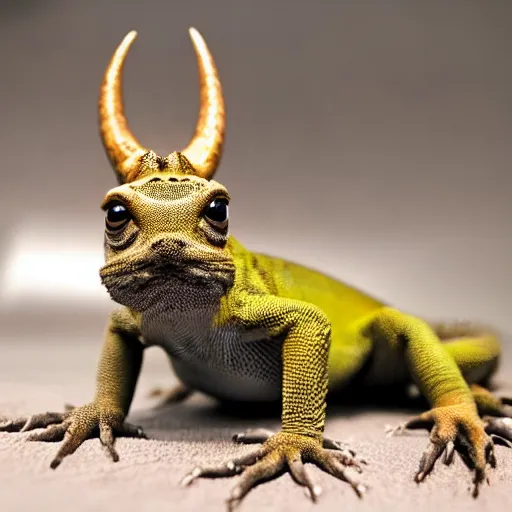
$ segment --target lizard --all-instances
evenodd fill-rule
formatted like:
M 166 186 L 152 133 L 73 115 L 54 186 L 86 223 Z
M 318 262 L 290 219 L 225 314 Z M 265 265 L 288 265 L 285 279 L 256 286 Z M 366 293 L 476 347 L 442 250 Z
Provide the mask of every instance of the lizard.
M 471 324 L 437 324 L 398 309 L 328 275 L 293 262 L 248 250 L 229 233 L 229 191 L 213 178 L 220 161 L 225 138 L 226 110 L 217 66 L 200 32 L 189 28 L 199 71 L 200 110 L 194 135 L 186 148 L 163 157 L 142 145 L 130 131 L 124 112 L 122 79 L 125 60 L 138 32 L 130 31 L 115 50 L 106 68 L 98 101 L 100 136 L 119 185 L 107 192 L 101 206 L 105 212 L 104 265 L 100 270 L 101 281 L 118 307 L 110 315 L 97 371 L 96 392 L 90 403 L 62 411 L 8 419 L 0 425 L 0 432 L 30 432 L 29 441 L 62 442 L 50 465 L 54 469 L 88 439 L 96 436 L 114 461 L 119 461 L 114 439 L 122 436 L 145 438 L 143 430 L 127 421 L 146 347 L 160 346 L 167 354 L 180 384 L 166 396 L 169 403 L 184 400 L 194 392 L 201 392 L 218 400 L 281 405 L 281 429 L 277 432 L 255 429 L 233 436 L 238 443 L 259 444 L 253 451 L 220 465 L 196 467 L 181 482 L 187 486 L 198 478 L 239 477 L 226 502 L 236 507 L 256 485 L 288 472 L 315 502 L 321 490 L 306 470 L 308 462 L 346 483 L 361 497 L 366 487 L 350 475 L 349 467 L 362 471 L 356 452 L 324 436 L 327 397 L 345 393 L 352 386 L 376 390 L 391 385 L 404 387 L 415 384 L 429 407 L 396 429 L 426 429 L 431 435 L 414 477 L 418 483 L 426 479 L 442 456 L 448 465 L 458 451 L 472 471 L 475 497 L 490 467 L 496 467 L 495 444 L 512 447 L 511 399 L 498 397 L 488 389 L 488 383 L 497 370 L 502 353 L 501 337 L 492 329 Z

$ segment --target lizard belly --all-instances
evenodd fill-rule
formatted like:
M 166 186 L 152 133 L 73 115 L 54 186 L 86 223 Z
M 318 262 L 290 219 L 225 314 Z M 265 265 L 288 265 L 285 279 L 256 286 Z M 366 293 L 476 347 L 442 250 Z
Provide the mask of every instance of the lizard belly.
M 171 355 L 171 362 L 178 378 L 186 385 L 192 389 L 196 389 L 221 400 L 249 402 L 275 401 L 280 399 L 281 393 L 281 385 L 278 379 L 273 380 L 263 379 L 253 374 L 243 375 L 228 368 L 211 367 L 174 358 Z
M 204 311 L 186 312 L 173 311 L 155 316 L 150 315 L 142 319 L 143 337 L 147 344 L 160 346 L 167 352 L 177 376 L 186 386 L 222 400 L 241 401 L 274 401 L 280 399 L 282 370 L 281 357 L 281 342 L 265 338 L 265 333 L 256 331 L 248 332 L 234 326 L 211 327 L 210 313 Z
M 392 349 L 387 342 L 381 340 L 377 340 L 374 344 L 369 366 L 368 367 L 363 381 L 365 385 L 370 386 L 404 385 L 410 382 L 411 378 L 405 359 L 404 354 Z

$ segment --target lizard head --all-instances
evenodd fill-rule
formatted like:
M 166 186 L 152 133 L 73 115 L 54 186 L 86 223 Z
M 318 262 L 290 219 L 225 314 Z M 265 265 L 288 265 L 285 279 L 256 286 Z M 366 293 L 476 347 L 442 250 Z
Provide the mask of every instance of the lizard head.
M 199 67 L 201 105 L 199 118 L 193 139 L 186 148 L 163 157 L 139 144 L 129 130 L 123 111 L 121 75 L 127 53 L 136 36 L 136 32 L 130 32 L 116 50 L 107 68 L 101 89 L 99 104 L 100 131 L 107 154 L 120 184 L 108 192 L 102 204 L 105 214 L 105 264 L 100 271 L 101 280 L 115 301 L 136 310 L 141 311 L 170 295 L 182 296 L 191 293 L 210 301 L 225 294 L 234 281 L 234 266 L 228 244 L 228 212 L 229 194 L 223 186 L 212 179 L 220 159 L 225 129 L 225 115 L 223 98 L 217 71 L 212 57 L 203 39 L 197 31 L 190 29 Z

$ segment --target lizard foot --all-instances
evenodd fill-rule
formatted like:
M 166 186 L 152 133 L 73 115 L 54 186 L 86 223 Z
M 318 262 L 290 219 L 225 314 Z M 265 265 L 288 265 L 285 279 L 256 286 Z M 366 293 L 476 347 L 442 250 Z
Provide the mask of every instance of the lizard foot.
M 114 447 L 115 437 L 126 437 L 147 438 L 141 428 L 125 422 L 123 412 L 112 410 L 93 403 L 74 409 L 71 405 L 66 407 L 67 411 L 63 413 L 49 412 L 0 422 L 0 432 L 26 432 L 38 429 L 45 429 L 39 433 L 33 433 L 28 437 L 28 441 L 58 442 L 64 441 L 50 465 L 51 469 L 56 469 L 65 457 L 74 453 L 85 440 L 98 436 L 102 444 L 115 463 L 120 459 Z
M 327 450 L 334 450 L 339 452 L 337 455 L 345 466 L 353 466 L 357 472 L 362 473 L 361 465 L 366 465 L 367 461 L 364 459 L 358 458 L 355 451 L 353 450 L 345 443 L 325 437 L 324 436 L 322 444 L 323 448 Z M 240 444 L 259 444 L 264 443 L 273 436 L 276 432 L 262 428 L 248 430 L 234 435 L 232 440 Z
M 488 463 L 492 468 L 496 467 L 496 459 L 494 451 L 494 443 L 489 434 L 489 429 L 478 415 L 476 411 L 471 405 L 464 404 L 435 408 L 420 415 L 392 430 L 390 434 L 402 433 L 409 429 L 426 429 L 430 431 L 430 440 L 429 445 L 422 456 L 418 470 L 415 475 L 415 481 L 420 483 L 431 473 L 438 459 L 443 455 L 443 461 L 447 466 L 453 462 L 455 451 L 459 453 L 466 465 L 474 472 L 472 497 L 477 497 L 481 483 L 489 478 L 485 475 Z M 491 430 L 496 428 L 496 423 L 492 423 Z
M 182 479 L 182 485 L 187 486 L 198 478 L 208 478 L 229 477 L 241 474 L 239 482 L 232 490 L 227 502 L 229 510 L 233 510 L 256 485 L 277 478 L 288 470 L 296 483 L 304 487 L 309 498 L 315 503 L 322 489 L 312 481 L 306 470 L 304 463 L 312 463 L 329 474 L 349 484 L 360 498 L 366 488 L 351 478 L 346 471 L 345 456 L 340 449 L 324 449 L 320 440 L 306 436 L 290 433 L 280 432 L 267 438 L 261 447 L 251 453 L 218 466 L 206 468 L 196 468 Z M 259 431 L 261 437 L 265 431 Z

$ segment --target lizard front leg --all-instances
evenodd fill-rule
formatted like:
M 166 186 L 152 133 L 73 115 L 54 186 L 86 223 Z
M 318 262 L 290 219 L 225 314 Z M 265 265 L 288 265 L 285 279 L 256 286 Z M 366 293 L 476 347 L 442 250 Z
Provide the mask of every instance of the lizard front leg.
M 44 427 L 43 432 L 32 434 L 27 440 L 52 442 L 64 440 L 51 464 L 53 469 L 59 466 L 65 457 L 74 453 L 86 439 L 97 436 L 115 462 L 119 458 L 114 446 L 115 436 L 136 437 L 145 437 L 141 429 L 125 422 L 124 420 L 129 411 L 142 362 L 143 346 L 139 341 L 134 325 L 130 323 L 129 314 L 116 311 L 111 315 L 98 368 L 96 393 L 92 402 L 83 406 L 75 408 L 63 413 L 52 412 L 5 422 L 0 425 L 0 431 L 13 432 L 24 432 Z
M 217 467 L 197 468 L 184 478 L 183 484 L 188 485 L 198 477 L 225 477 L 241 474 L 241 478 L 232 491 L 228 501 L 230 507 L 238 504 L 252 488 L 261 482 L 271 480 L 288 470 L 295 482 L 308 489 L 310 498 L 315 501 L 320 489 L 313 484 L 304 466 L 306 462 L 313 463 L 328 473 L 350 484 L 359 496 L 364 490 L 363 486 L 352 480 L 345 470 L 346 454 L 333 445 L 328 449 L 323 447 L 323 439 L 328 381 L 328 358 L 330 345 L 331 325 L 324 313 L 318 307 L 300 301 L 264 296 L 250 296 L 237 308 L 235 321 L 244 329 L 264 329 L 274 343 L 282 342 L 282 424 L 281 431 L 269 437 L 261 436 L 262 446 L 250 454 Z

